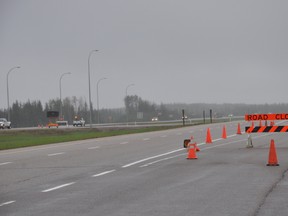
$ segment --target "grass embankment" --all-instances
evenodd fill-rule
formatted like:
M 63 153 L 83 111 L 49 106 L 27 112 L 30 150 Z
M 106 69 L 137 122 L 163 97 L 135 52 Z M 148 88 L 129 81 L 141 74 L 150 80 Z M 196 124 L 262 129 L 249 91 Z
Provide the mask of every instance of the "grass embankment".
M 11 149 L 25 147 L 35 146 L 56 143 L 88 139 L 121 135 L 127 134 L 147 132 L 159 130 L 163 130 L 170 129 L 176 127 L 166 126 L 162 126 L 160 127 L 134 128 L 112 129 L 88 129 L 84 128 L 78 129 L 60 129 L 62 128 L 54 129 L 46 129 L 24 130 L 6 130 L 0 131 L 0 150 Z

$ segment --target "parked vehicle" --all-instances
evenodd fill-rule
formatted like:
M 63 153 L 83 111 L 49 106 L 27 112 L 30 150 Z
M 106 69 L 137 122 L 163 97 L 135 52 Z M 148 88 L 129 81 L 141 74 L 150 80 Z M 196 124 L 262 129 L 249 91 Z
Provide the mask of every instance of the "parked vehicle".
M 8 122 L 6 118 L 0 118 L 0 129 L 6 129 L 4 128 L 11 129 L 11 123 L 9 120 Z
M 57 126 L 63 126 L 68 127 L 68 121 L 63 120 L 61 121 L 57 121 L 55 122 L 59 125 Z
M 49 122 L 47 125 L 48 128 L 54 127 L 58 128 L 59 125 L 57 123 Z

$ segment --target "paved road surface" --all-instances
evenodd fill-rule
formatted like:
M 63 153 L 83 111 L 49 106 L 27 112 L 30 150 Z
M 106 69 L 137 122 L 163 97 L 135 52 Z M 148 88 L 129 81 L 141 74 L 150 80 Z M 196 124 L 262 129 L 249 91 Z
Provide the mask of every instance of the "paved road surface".
M 228 139 L 221 139 L 223 124 L 204 125 L 157 132 L 120 136 L 56 144 L 38 147 L 4 151 L 0 151 L 0 170 L 1 174 L 0 189 L 0 215 L 35 216 L 67 215 L 110 216 L 174 216 L 178 215 L 185 216 L 249 216 L 288 215 L 288 178 L 286 174 L 288 167 L 288 139 L 286 134 L 253 134 L 253 149 L 246 148 L 247 134 L 236 135 L 237 123 L 226 123 Z M 195 138 L 201 151 L 197 153 L 198 160 L 186 160 L 187 152 L 182 148 L 184 139 L 189 138 L 192 134 Z M 280 167 L 266 167 L 270 142 L 271 138 L 275 140 Z M 205 144 L 206 131 L 209 126 L 213 140 L 213 144 Z M 247 123 L 241 122 L 242 131 Z

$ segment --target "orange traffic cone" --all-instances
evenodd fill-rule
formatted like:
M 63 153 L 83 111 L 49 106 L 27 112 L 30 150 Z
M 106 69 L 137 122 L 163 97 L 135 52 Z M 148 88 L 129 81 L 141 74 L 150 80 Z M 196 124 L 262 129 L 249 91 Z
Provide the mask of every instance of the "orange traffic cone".
M 212 139 L 210 129 L 209 127 L 207 130 L 206 143 L 212 143 Z
M 279 166 L 277 156 L 275 145 L 274 141 L 275 140 L 271 139 L 269 154 L 267 167 L 268 166 Z
M 240 135 L 242 134 L 240 126 L 240 123 L 238 123 L 237 134 Z
M 188 151 L 187 159 L 197 159 L 196 150 L 196 143 L 194 144 L 189 144 L 188 147 L 189 148 Z
M 225 124 L 223 127 L 222 138 L 225 139 L 227 138 L 226 128 Z

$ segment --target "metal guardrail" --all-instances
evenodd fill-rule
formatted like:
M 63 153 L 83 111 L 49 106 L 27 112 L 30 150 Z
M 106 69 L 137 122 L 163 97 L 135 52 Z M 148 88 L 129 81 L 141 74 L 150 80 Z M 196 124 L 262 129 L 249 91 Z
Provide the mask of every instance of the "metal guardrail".
M 179 126 L 183 125 L 183 123 L 182 119 L 178 119 L 180 120 L 157 121 L 139 122 L 138 121 L 134 122 L 128 122 L 112 123 L 96 124 L 92 124 L 92 128 L 103 128 L 108 127 L 106 128 L 112 127 L 116 128 L 135 127 L 139 127 L 166 126 Z M 244 121 L 244 116 L 236 116 L 232 117 L 228 117 L 214 118 L 212 119 L 212 123 L 216 123 L 233 121 L 242 120 Z M 192 118 L 190 119 L 186 119 L 185 121 L 185 125 L 190 126 L 198 124 L 204 124 L 204 119 L 202 118 Z M 12 130 L 26 130 L 39 128 L 40 129 L 44 129 L 47 127 L 43 126 L 41 127 L 37 126 L 39 127 L 34 127 L 16 128 L 12 128 Z M 74 128 L 76 128 L 71 125 L 67 125 L 69 126 L 61 126 L 58 128 L 68 128 L 66 129 Z M 82 128 L 88 128 L 91 126 L 87 123 L 85 127 L 75 127 L 79 129 Z M 210 124 L 210 119 L 206 119 L 205 124 Z
M 179 125 L 179 126 L 183 125 L 183 123 L 182 119 L 178 120 L 158 121 L 141 122 L 135 121 L 136 122 L 114 123 L 96 124 L 92 124 L 92 126 L 93 128 L 98 127 L 123 127 L 127 126 L 131 127 L 132 126 L 136 127 L 147 126 L 175 126 Z M 227 122 L 232 121 L 243 120 L 244 118 L 244 116 L 236 116 L 232 117 L 228 117 L 214 118 L 212 119 L 212 123 Z M 203 118 L 193 118 L 189 119 L 186 119 L 185 121 L 185 125 L 189 125 L 204 124 L 204 122 Z M 209 118 L 209 122 L 206 118 L 205 124 L 207 124 L 211 123 Z M 86 125 L 86 127 L 89 127 L 91 125 Z

